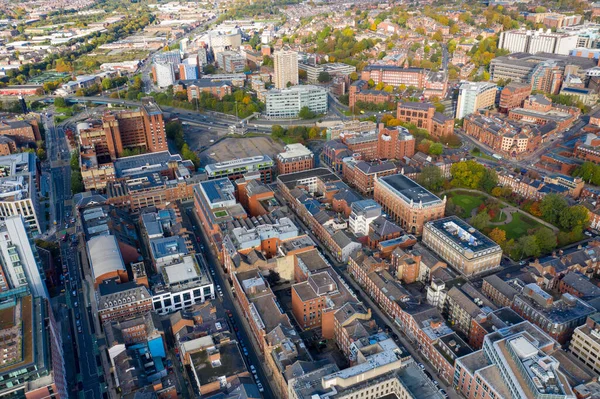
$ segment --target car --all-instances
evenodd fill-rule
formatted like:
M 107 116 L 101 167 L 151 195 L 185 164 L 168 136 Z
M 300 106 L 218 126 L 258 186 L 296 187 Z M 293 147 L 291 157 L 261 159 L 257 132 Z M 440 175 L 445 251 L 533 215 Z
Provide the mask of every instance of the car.
M 256 374 L 256 369 L 254 365 L 250 365 L 251 372 L 254 374 L 255 372 Z
M 76 307 L 78 307 L 78 303 L 76 300 L 74 303 L 75 308 Z
M 447 393 L 446 394 L 445 390 L 441 389 L 439 389 L 440 394 L 445 398 L 448 398 L 449 397 Z
M 263 393 L 264 391 L 264 389 L 261 384 L 259 387 L 258 385 L 259 392 Z
M 418 366 L 423 370 L 425 370 L 425 368 L 424 364 L 420 363 L 418 363 Z
M 81 316 L 80 313 L 77 313 L 76 315 L 76 319 L 79 320 Z
M 423 371 L 426 376 L 430 379 L 433 379 L 432 375 L 426 370 Z
M 77 295 L 77 291 L 75 290 L 74 291 L 73 289 L 72 294 L 74 297 Z
M 440 385 L 439 384 L 437 380 L 432 380 L 433 383 L 436 387 Z
M 81 326 L 81 321 L 80 320 L 76 320 L 76 324 L 77 326 Z
M 243 348 L 243 352 L 246 357 L 250 356 L 249 355 L 249 353 L 247 349 L 245 348 Z
M 77 326 L 77 329 L 78 333 L 82 333 L 82 327 L 81 326 Z

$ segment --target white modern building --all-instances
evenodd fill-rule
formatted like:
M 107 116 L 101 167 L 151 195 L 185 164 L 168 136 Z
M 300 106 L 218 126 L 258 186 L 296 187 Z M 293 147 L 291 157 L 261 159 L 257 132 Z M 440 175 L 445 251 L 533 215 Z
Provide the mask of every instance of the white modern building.
M 220 52 L 230 50 L 234 50 L 238 49 L 241 45 L 241 36 L 240 31 L 236 29 L 228 33 L 213 31 L 209 32 L 206 39 L 210 48 L 213 52 L 215 56 Z
M 578 46 L 578 35 L 569 33 L 554 33 L 549 30 L 545 31 L 541 30 L 537 31 L 523 30 L 513 30 L 511 31 L 505 31 L 500 34 L 499 44 L 499 48 L 506 49 L 512 52 L 523 52 L 533 54 L 540 52 L 568 55 L 570 51 Z
M 175 83 L 175 78 L 174 67 L 173 63 L 167 62 L 155 62 L 153 66 L 153 71 L 155 75 L 156 84 L 162 88 L 167 87 Z
M 153 285 L 153 290 L 154 294 L 152 298 L 153 306 L 155 311 L 160 314 L 166 314 L 180 310 L 190 306 L 196 303 L 200 303 L 215 298 L 214 285 L 209 276 L 203 259 L 201 255 L 187 255 L 180 258 L 180 261 L 163 267 L 160 273 L 161 283 Z
M 326 72 L 333 76 L 338 75 L 345 76 L 350 74 L 356 71 L 356 67 L 354 66 L 342 63 L 336 63 L 318 64 L 314 65 L 310 64 L 301 63 L 297 65 L 299 69 L 306 71 L 307 77 L 307 82 L 311 84 L 319 83 L 318 78 L 321 72 Z
M 463 82 L 459 89 L 459 94 L 456 107 L 456 118 L 460 119 L 466 116 L 476 112 L 481 109 L 486 109 L 494 106 L 497 92 L 497 87 L 495 84 L 486 82 Z
M 266 108 L 265 115 L 270 118 L 295 118 L 303 107 L 307 107 L 317 114 L 323 114 L 327 113 L 328 105 L 328 97 L 327 90 L 316 86 L 306 85 L 308 86 L 297 86 L 284 89 L 274 89 L 267 92 L 265 96 Z
M 293 51 L 280 51 L 273 54 L 274 65 L 274 82 L 275 88 L 280 89 L 286 88 L 289 82 L 292 86 L 299 84 L 298 67 L 298 53 Z
M 371 222 L 382 215 L 381 206 L 376 201 L 369 199 L 366 200 L 356 201 L 351 204 L 351 213 L 349 219 L 349 226 L 351 231 L 356 235 L 361 235 L 365 236 L 368 235 Z
M 26 224 L 34 235 L 41 233 L 41 229 L 38 220 L 37 214 L 38 208 L 36 180 L 36 159 L 34 154 L 26 152 L 0 157 L 0 220 L 4 220 L 11 216 L 19 215 L 23 216 Z
M 27 286 L 32 294 L 36 297 L 42 297 L 49 299 L 47 288 L 44 279 L 44 272 L 35 246 L 32 242 L 31 237 L 24 219 L 21 215 L 8 217 L 4 221 L 4 226 L 0 233 L 0 255 L 4 277 L 9 281 L 0 281 L 0 287 L 2 290 Z

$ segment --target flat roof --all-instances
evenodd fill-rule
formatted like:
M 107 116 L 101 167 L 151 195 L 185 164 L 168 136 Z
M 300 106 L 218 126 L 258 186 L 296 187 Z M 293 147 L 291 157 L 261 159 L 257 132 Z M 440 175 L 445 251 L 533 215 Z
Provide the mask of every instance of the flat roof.
M 267 155 L 257 155 L 259 156 L 254 156 L 215 163 L 206 165 L 205 168 L 207 174 L 213 174 L 223 170 L 227 170 L 231 168 L 236 168 L 254 166 L 261 166 L 264 164 L 267 166 L 273 166 L 273 160 Z
M 452 216 L 435 220 L 426 223 L 426 227 L 442 235 L 448 241 L 452 243 L 454 248 L 460 252 L 465 256 L 469 258 L 476 256 L 485 255 L 501 250 L 500 246 L 479 231 L 468 224 L 456 216 Z
M 220 178 L 222 179 L 210 180 L 204 181 L 199 183 L 199 185 L 206 198 L 210 204 L 214 204 L 222 202 L 231 201 L 235 201 L 235 197 L 234 195 L 235 189 L 232 182 L 227 178 Z
M 409 203 L 412 201 L 416 203 L 421 203 L 424 205 L 441 204 L 442 200 L 421 186 L 413 180 L 401 174 L 397 174 L 381 177 L 378 181 L 404 200 Z

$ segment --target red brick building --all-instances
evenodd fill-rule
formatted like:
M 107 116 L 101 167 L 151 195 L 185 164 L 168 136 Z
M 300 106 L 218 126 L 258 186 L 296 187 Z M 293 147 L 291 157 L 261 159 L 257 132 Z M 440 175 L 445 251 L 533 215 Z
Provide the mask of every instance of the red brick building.
M 397 119 L 403 122 L 411 123 L 428 131 L 431 136 L 440 137 L 454 133 L 454 120 L 436 111 L 434 105 L 430 103 L 410 102 L 404 103 L 399 101 L 397 108 Z
M 41 140 L 41 136 L 37 120 L 33 119 L 29 120 L 22 120 L 4 121 L 0 122 L 0 135 L 9 137 L 15 141 L 17 145 L 24 145 Z
M 512 109 L 516 108 L 521 107 L 523 103 L 531 93 L 531 87 L 528 83 L 512 82 L 506 86 L 502 89 L 500 97 L 499 106 L 500 112 L 507 113 Z
M 314 154 L 310 150 L 300 143 L 293 144 L 289 144 L 284 147 L 284 152 L 277 154 L 276 160 L 277 170 L 279 174 L 285 174 L 307 170 L 314 168 Z
M 356 188 L 361 194 L 366 195 L 371 194 L 374 188 L 375 179 L 381 177 L 397 173 L 396 165 L 392 162 L 388 161 L 374 161 L 370 162 L 351 159 L 343 163 L 343 176 L 350 186 Z
M 349 106 L 352 110 L 357 102 L 369 103 L 378 104 L 383 104 L 389 102 L 393 100 L 392 94 L 382 90 L 374 90 L 368 88 L 368 82 L 365 80 L 358 80 L 351 85 L 349 89 Z
M 117 113 L 108 113 L 103 116 L 104 139 L 112 160 L 122 156 L 124 149 L 129 149 L 142 148 L 148 152 L 164 151 L 168 149 L 167 141 L 162 112 L 152 98 L 142 98 L 142 105 L 139 110 L 131 111 L 124 111 Z

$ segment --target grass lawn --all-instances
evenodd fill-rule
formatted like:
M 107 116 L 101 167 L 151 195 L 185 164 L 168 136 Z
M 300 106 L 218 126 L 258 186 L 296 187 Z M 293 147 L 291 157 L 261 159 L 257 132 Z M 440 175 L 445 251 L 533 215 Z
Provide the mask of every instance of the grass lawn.
M 456 205 L 461 207 L 464 211 L 462 218 L 469 218 L 473 209 L 477 208 L 480 204 L 484 203 L 485 197 L 477 196 L 466 193 L 460 193 L 454 192 L 451 196 L 451 201 Z
M 495 223 L 497 222 L 501 222 L 505 220 L 506 220 L 506 215 L 503 211 L 502 213 L 499 213 L 490 221 Z
M 526 234 L 527 234 L 528 230 L 537 228 L 542 226 L 534 220 L 519 213 L 514 212 L 512 216 L 513 216 L 513 220 L 508 224 L 499 226 L 494 226 L 506 231 L 507 240 L 513 239 L 517 239 Z

